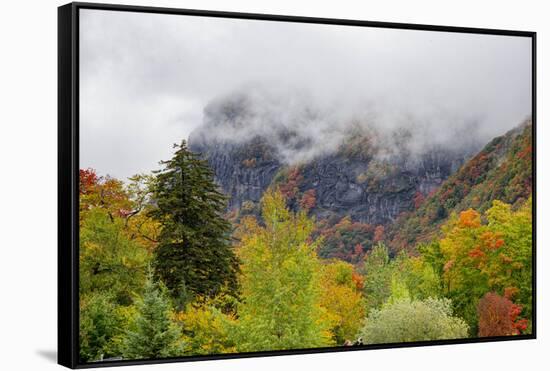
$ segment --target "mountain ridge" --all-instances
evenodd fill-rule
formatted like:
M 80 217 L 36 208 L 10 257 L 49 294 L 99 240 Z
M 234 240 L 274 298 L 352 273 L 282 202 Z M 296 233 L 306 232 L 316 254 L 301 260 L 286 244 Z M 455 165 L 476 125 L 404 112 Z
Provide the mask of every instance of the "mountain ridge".
M 343 139 L 334 150 L 320 153 L 304 161 L 289 164 L 280 156 L 281 142 L 297 151 L 308 150 L 307 139 L 285 128 L 269 136 L 256 135 L 245 141 L 224 141 L 215 136 L 210 139 L 208 125 L 189 137 L 189 146 L 192 151 L 200 153 L 214 171 L 215 179 L 225 194 L 229 195 L 228 210 L 235 211 L 245 208 L 257 211 L 257 206 L 263 193 L 269 186 L 292 187 L 286 192 L 291 209 L 297 210 L 304 195 L 315 193 L 315 202 L 310 202 L 310 212 L 320 219 L 349 216 L 356 221 L 378 225 L 386 225 L 395 221 L 398 215 L 410 209 L 419 193 L 424 196 L 435 190 L 471 156 L 476 152 L 476 145 L 472 144 L 469 148 L 449 149 L 439 145 L 428 148 L 419 153 L 412 153 L 412 133 L 406 130 L 397 130 L 383 137 L 376 129 L 354 126 L 344 133 Z M 237 109 L 230 109 L 224 106 L 222 113 L 211 114 L 216 120 L 236 122 L 241 120 Z M 388 152 L 385 141 L 389 135 L 394 144 Z M 277 140 L 271 140 L 273 135 L 278 136 Z M 293 174 L 294 180 L 288 177 Z
M 511 204 L 516 207 L 524 202 L 532 193 L 532 154 L 533 132 L 531 119 L 527 119 L 520 125 L 504 134 L 493 139 L 477 154 L 446 180 L 439 189 L 424 200 L 415 211 L 401 215 L 388 232 L 390 246 L 395 250 L 399 250 L 414 247 L 420 242 L 427 242 L 437 235 L 439 228 L 451 213 L 457 213 L 472 208 L 482 212 L 489 208 L 494 200 L 498 200 Z

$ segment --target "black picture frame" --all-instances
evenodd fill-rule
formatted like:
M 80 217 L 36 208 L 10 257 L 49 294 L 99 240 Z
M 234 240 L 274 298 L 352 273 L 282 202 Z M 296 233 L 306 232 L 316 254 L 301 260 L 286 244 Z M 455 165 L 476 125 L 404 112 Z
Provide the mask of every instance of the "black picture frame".
M 58 363 L 69 368 L 82 368 L 146 364 L 286 355 L 424 346 L 535 339 L 537 330 L 536 291 L 536 135 L 537 120 L 536 99 L 536 32 L 492 29 L 381 22 L 323 18 L 183 9 L 76 2 L 58 7 Z M 79 256 L 79 183 L 79 13 L 80 9 L 89 9 L 113 11 L 202 16 L 241 19 L 370 27 L 495 35 L 520 36 L 530 38 L 532 43 L 532 96 L 533 154 L 532 168 L 533 180 L 533 280 L 533 305 L 532 334 L 515 336 L 444 340 L 391 344 L 366 345 L 350 347 L 339 346 L 322 348 L 199 356 L 194 356 L 158 359 L 123 360 L 103 361 L 99 363 L 79 363 L 79 292 L 78 288 Z

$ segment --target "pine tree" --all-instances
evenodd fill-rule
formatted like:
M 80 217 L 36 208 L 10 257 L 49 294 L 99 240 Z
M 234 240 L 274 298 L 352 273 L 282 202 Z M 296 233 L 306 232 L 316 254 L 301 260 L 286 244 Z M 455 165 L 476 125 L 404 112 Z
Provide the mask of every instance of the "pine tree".
M 116 304 L 112 294 L 98 292 L 80 296 L 80 327 L 79 331 L 80 339 L 80 359 L 84 362 L 95 361 L 120 355 L 116 339 L 124 332 L 123 327 L 125 324 L 124 318 L 120 310 L 121 307 Z
M 172 160 L 160 162 L 165 167 L 157 173 L 153 188 L 154 197 L 157 207 L 149 214 L 160 223 L 162 228 L 159 238 L 159 245 L 156 251 L 155 264 L 156 272 L 168 288 L 175 299 L 190 295 L 213 297 L 223 286 L 236 287 L 236 275 L 238 264 L 230 243 L 231 224 L 222 217 L 226 204 L 226 197 L 218 191 L 213 179 L 213 173 L 206 161 L 202 160 L 188 149 L 184 140 L 180 145 L 175 145 L 176 150 Z
M 181 330 L 171 318 L 171 314 L 172 310 L 170 300 L 167 296 L 164 288 L 154 281 L 153 274 L 149 272 L 144 288 L 143 297 L 137 300 L 136 305 L 137 313 L 126 334 L 123 345 L 123 357 L 129 359 L 148 359 L 161 358 L 175 356 L 181 356 L 183 352 L 183 343 L 181 340 Z

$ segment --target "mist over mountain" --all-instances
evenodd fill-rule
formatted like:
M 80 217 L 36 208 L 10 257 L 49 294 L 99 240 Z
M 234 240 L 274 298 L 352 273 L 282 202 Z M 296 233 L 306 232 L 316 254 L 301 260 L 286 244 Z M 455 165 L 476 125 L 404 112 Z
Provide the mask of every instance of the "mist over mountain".
M 530 149 L 532 129 L 529 118 L 511 130 L 506 130 L 492 137 L 480 127 L 481 118 L 458 118 L 438 112 L 410 113 L 367 102 L 362 105 L 338 105 L 320 101 L 303 92 L 284 95 L 276 91 L 255 86 L 214 100 L 205 108 L 203 125 L 196 129 L 189 138 L 190 149 L 201 154 L 214 171 L 216 181 L 228 198 L 228 211 L 231 218 L 260 214 L 260 200 L 268 188 L 275 187 L 282 192 L 291 211 L 305 210 L 318 221 L 318 233 L 328 238 L 318 253 L 321 257 L 341 259 L 358 264 L 376 240 L 382 237 L 394 252 L 403 249 L 414 249 L 417 243 L 433 238 L 450 215 L 471 208 L 484 211 L 497 199 L 513 204 L 525 202 L 531 191 Z
M 533 105 L 533 37 L 395 28 L 173 14 L 79 9 L 79 185 L 79 363 L 172 357 L 205 356 L 294 349 L 476 338 L 533 337 L 536 330 L 533 314 L 533 223 L 534 127 L 529 118 Z
M 189 139 L 190 143 L 207 145 L 226 144 L 243 145 L 257 138 L 263 138 L 272 149 L 273 154 L 282 164 L 293 165 L 310 162 L 317 157 L 331 155 L 337 152 L 343 144 L 355 137 L 362 136 L 369 137 L 372 155 L 379 160 L 393 161 L 398 158 L 413 163 L 432 151 L 445 149 L 450 152 L 470 153 L 479 149 L 492 136 L 482 126 L 483 118 L 458 114 L 442 109 L 413 110 L 403 106 L 367 99 L 345 100 L 320 98 L 303 89 L 287 90 L 259 85 L 252 85 L 212 100 L 204 109 L 203 124 L 192 132 Z
M 531 39 L 518 37 L 342 26 L 202 17 L 183 17 L 122 12 L 102 12 L 85 9 L 81 13 L 80 68 L 81 164 L 122 179 L 158 168 L 158 161 L 171 157 L 172 144 L 207 126 L 207 121 L 215 122 L 221 133 L 239 140 L 283 126 L 296 133 L 295 143 L 271 140 L 278 148 L 279 156 L 286 162 L 296 162 L 313 157 L 323 150 L 333 151 L 345 133 L 341 128 L 355 122 L 372 125 L 378 129 L 413 128 L 413 140 L 407 142 L 412 153 L 421 152 L 433 141 L 448 147 L 475 129 L 484 141 L 506 132 L 531 113 Z M 239 101 L 246 106 L 247 119 L 241 130 L 223 130 L 216 116 L 221 110 L 216 105 L 235 105 Z M 301 146 L 303 139 L 312 142 L 309 146 Z M 386 139 L 391 143 L 391 135 L 384 131 Z
M 320 99 L 304 90 L 281 90 L 255 85 L 215 99 L 205 107 L 203 124 L 190 135 L 189 144 L 193 151 L 201 153 L 213 169 L 218 183 L 229 198 L 229 210 L 249 209 L 253 212 L 266 189 L 273 185 L 287 190 L 290 207 L 298 209 L 305 195 L 314 195 L 315 201 L 310 210 L 320 218 L 338 218 L 348 215 L 354 220 L 376 225 L 392 223 L 402 211 L 409 211 L 417 194 L 426 195 L 435 190 L 490 139 L 480 129 L 479 120 L 473 117 L 460 119 L 444 111 L 429 110 L 412 112 L 398 106 L 391 107 L 380 102 L 368 101 L 342 102 Z

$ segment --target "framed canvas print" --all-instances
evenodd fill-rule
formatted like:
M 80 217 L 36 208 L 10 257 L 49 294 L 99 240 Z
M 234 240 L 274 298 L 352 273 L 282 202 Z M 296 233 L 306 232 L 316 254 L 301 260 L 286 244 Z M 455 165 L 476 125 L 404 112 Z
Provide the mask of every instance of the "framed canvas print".
M 535 36 L 535 32 L 483 29 L 83 3 L 72 3 L 59 8 L 59 319 L 59 364 L 75 368 L 509 340 L 532 339 L 536 336 L 535 264 Z

